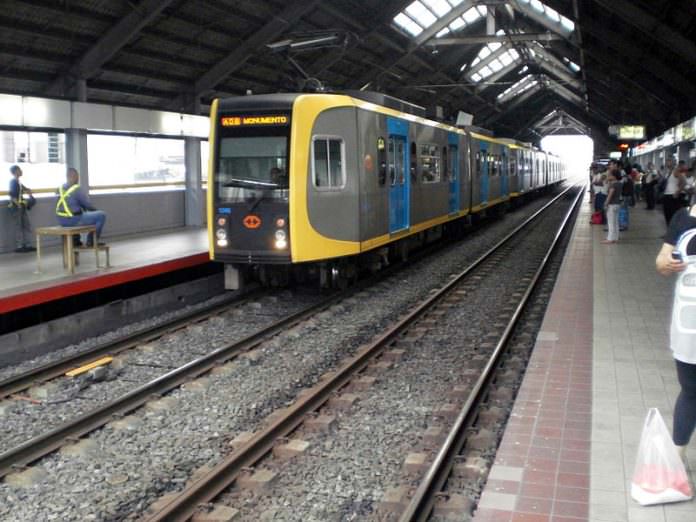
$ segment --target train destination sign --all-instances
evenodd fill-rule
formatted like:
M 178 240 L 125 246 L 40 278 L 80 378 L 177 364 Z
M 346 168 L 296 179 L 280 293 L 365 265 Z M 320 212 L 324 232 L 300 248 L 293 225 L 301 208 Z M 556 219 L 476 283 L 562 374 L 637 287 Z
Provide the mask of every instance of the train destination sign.
M 238 116 L 223 116 L 221 119 L 221 126 L 226 127 L 253 126 L 263 126 L 286 125 L 289 123 L 289 117 L 286 115 L 240 115 Z

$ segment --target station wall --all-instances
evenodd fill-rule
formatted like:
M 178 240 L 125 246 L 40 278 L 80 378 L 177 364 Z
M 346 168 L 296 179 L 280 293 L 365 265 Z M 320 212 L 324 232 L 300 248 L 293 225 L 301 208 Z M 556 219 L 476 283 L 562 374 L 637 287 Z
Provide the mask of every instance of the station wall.
M 171 190 L 167 191 L 99 194 L 89 196 L 95 207 L 106 212 L 107 220 L 104 230 L 104 238 L 123 235 L 152 232 L 185 226 L 185 190 Z M 57 225 L 55 214 L 55 197 L 40 197 L 29 215 L 33 227 Z M 5 201 L 0 206 L 0 253 L 11 252 L 15 249 L 14 225 Z M 58 238 L 42 238 L 42 246 L 58 245 Z

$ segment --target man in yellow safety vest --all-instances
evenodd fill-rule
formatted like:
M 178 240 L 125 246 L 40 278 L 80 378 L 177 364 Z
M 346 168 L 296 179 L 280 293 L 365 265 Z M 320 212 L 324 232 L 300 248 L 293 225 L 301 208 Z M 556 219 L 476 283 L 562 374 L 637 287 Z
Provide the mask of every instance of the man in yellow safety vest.
M 56 216 L 61 226 L 96 225 L 97 242 L 101 235 L 106 218 L 105 212 L 98 210 L 93 206 L 88 198 L 80 189 L 78 171 L 74 168 L 68 168 L 67 173 L 67 182 L 58 188 L 58 198 L 56 206 Z M 94 239 L 90 234 L 87 240 L 87 246 L 93 246 Z M 100 246 L 104 243 L 98 243 Z
M 9 211 L 15 224 L 15 237 L 16 245 L 15 252 L 31 252 L 36 250 L 31 245 L 31 225 L 28 214 L 28 210 L 32 207 L 35 200 L 32 195 L 32 191 L 21 183 L 20 178 L 23 174 L 21 169 L 18 165 L 14 165 L 10 168 L 10 172 L 13 176 L 10 182 L 9 191 L 10 200 L 8 206 Z M 25 200 L 25 193 L 30 197 Z

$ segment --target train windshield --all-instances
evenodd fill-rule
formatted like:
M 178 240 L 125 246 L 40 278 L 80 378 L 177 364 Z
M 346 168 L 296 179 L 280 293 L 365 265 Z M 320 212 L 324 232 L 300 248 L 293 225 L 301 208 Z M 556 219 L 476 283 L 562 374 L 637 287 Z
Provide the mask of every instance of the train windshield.
M 239 137 L 224 137 L 220 140 L 217 179 L 218 190 L 221 199 L 228 200 L 246 199 L 262 190 L 264 197 L 269 197 L 273 199 L 287 197 L 289 182 L 287 167 L 288 153 L 288 136 L 241 136 Z

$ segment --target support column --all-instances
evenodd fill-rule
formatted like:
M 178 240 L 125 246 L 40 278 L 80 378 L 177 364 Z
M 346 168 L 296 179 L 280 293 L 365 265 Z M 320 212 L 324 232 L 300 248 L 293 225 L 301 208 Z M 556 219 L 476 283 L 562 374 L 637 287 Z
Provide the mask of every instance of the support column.
M 200 148 L 201 138 L 186 137 L 185 140 L 185 169 L 186 173 L 185 186 L 185 226 L 202 226 L 205 201 L 202 185 L 201 158 Z
M 78 170 L 80 177 L 80 185 L 87 193 L 89 185 L 89 175 L 87 145 L 87 131 L 84 129 L 66 129 L 66 159 L 67 167 L 72 167 Z
M 78 101 L 83 102 L 87 102 L 87 87 L 85 79 L 79 79 L 76 84 L 76 94 Z

